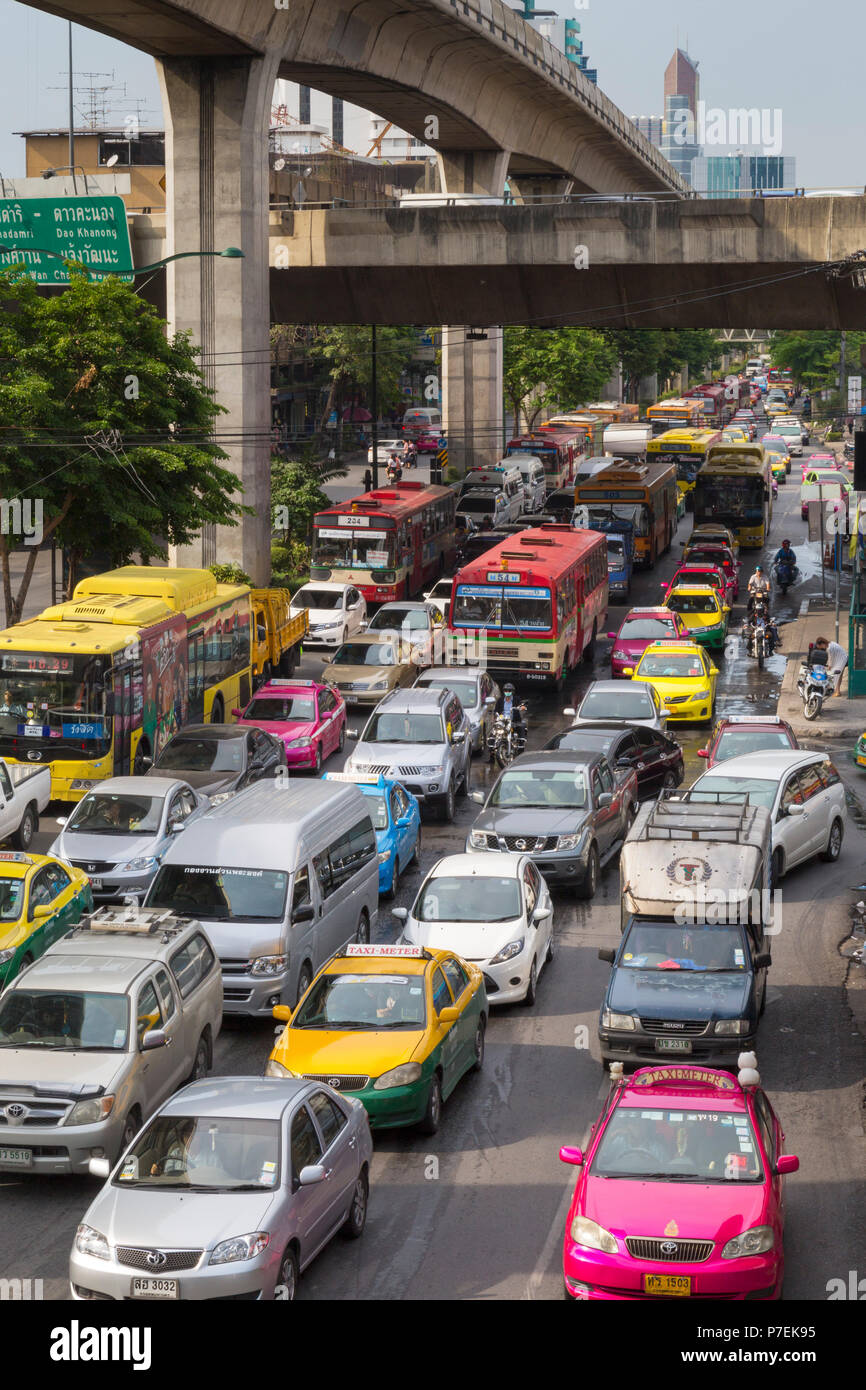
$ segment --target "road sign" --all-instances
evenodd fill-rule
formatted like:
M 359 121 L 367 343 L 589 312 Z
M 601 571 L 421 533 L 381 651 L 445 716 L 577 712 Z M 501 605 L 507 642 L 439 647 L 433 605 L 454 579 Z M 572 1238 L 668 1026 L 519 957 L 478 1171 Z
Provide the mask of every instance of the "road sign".
M 0 252 L 0 268 L 23 263 L 30 278 L 42 284 L 60 285 L 69 284 L 68 268 L 57 255 L 82 263 L 96 280 L 111 274 L 132 282 L 132 255 L 125 204 L 119 196 L 89 197 L 0 199 L 0 245 L 11 249 Z M 56 255 L 43 255 L 44 250 Z
M 859 412 L 861 407 L 862 378 L 858 376 L 850 376 L 847 378 L 848 390 L 848 410 L 854 412 Z

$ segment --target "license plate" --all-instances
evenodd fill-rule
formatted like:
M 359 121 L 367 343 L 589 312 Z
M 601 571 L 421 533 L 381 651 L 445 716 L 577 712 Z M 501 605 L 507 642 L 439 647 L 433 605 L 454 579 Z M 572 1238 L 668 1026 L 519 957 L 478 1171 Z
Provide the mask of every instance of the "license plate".
M 90 883 L 92 888 L 98 891 L 102 889 L 103 885 L 103 880 L 100 878 L 91 878 Z
M 690 1053 L 692 1049 L 692 1045 L 691 1040 L 683 1038 L 670 1038 L 660 1037 L 655 1039 L 655 1050 L 659 1052 L 677 1052 Z
M 32 1164 L 32 1151 L 27 1149 L 9 1148 L 0 1148 L 0 1164 L 11 1166 L 30 1167 Z
M 131 1294 L 132 1298 L 149 1299 L 179 1299 L 179 1280 L 172 1279 L 133 1278 L 131 1282 Z
M 25 736 L 34 737 L 42 737 L 42 726 L 40 725 L 36 726 L 26 725 L 24 727 L 24 732 Z
M 858 764 L 862 765 L 866 765 L 866 756 L 862 755 L 858 755 L 856 760 Z
M 652 1274 L 645 1274 L 643 1278 L 644 1292 L 650 1294 L 659 1294 L 671 1296 L 689 1296 L 691 1292 L 691 1278 L 687 1276 L 679 1276 Z

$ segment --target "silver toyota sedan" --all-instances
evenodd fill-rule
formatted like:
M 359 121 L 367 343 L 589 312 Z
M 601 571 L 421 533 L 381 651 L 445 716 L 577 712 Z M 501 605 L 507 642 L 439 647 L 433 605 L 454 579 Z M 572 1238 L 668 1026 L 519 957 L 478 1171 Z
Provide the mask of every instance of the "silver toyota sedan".
M 108 1178 L 78 1226 L 70 1258 L 70 1283 L 72 1299 L 159 1300 L 293 1300 L 300 1274 L 338 1231 L 350 1238 L 360 1238 L 366 1222 L 372 1142 L 366 1111 L 360 1102 L 315 1081 L 246 1076 L 218 1078 L 192 1083 L 173 1096 L 138 1134 L 109 1176 L 108 1160 L 91 1159 L 91 1174 Z

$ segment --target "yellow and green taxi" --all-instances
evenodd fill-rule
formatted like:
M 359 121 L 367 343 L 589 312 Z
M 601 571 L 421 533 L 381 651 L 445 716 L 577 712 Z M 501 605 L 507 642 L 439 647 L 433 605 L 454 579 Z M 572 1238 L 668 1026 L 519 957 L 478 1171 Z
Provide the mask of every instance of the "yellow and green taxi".
M 739 427 L 732 427 L 725 429 L 722 433 L 722 443 L 729 443 L 748 444 L 750 440 L 746 431 Z
M 722 597 L 717 589 L 708 584 L 678 584 L 669 590 L 663 606 L 680 615 L 691 637 L 695 642 L 708 647 L 723 648 L 726 638 L 730 606 L 724 603 Z
M 853 755 L 854 763 L 860 766 L 866 767 L 866 732 L 864 732 L 857 741 Z
M 648 644 L 634 670 L 625 669 L 624 674 L 630 674 L 632 679 L 645 681 L 655 688 L 668 715 L 668 723 L 679 721 L 712 721 L 715 693 L 719 672 L 709 656 L 698 644 L 681 640 L 659 641 Z
M 322 967 L 294 1011 L 283 1005 L 273 1008 L 274 1017 L 287 1024 L 273 1048 L 264 1073 L 269 1076 L 298 1076 L 322 1081 L 363 1103 L 374 1130 L 419 1124 L 428 1135 L 438 1130 L 442 1105 L 466 1072 L 482 1067 L 488 1006 L 482 970 L 446 950 L 418 946 L 351 944 Z
M 764 444 L 765 449 L 770 461 L 772 475 L 779 482 L 784 484 L 790 471 L 790 456 L 785 452 L 780 451 L 774 446 Z
M 764 412 L 768 419 L 774 418 L 775 416 L 787 414 L 789 409 L 788 403 L 777 400 L 765 403 Z
M 19 972 L 69 931 L 85 913 L 94 910 L 90 880 L 82 871 L 51 856 L 10 852 L 0 852 L 0 989 L 9 984 Z

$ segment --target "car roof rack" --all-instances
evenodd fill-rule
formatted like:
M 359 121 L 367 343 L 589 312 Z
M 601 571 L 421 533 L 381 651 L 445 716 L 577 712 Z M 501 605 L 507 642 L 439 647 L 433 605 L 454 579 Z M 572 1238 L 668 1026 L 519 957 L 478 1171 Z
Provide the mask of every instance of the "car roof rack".
M 690 800 L 690 792 L 678 793 L 676 789 L 666 789 L 672 791 L 670 796 L 660 795 L 659 799 L 652 807 L 643 828 L 642 839 L 701 839 L 702 833 L 711 832 L 714 839 L 739 843 L 746 839 L 755 821 L 758 808 L 750 803 L 747 792 L 731 801 L 731 792 L 700 791 L 700 799 Z
M 120 907 L 104 906 L 84 916 L 71 934 L 79 932 L 89 932 L 93 934 L 111 934 L 123 936 L 161 936 L 164 941 L 168 941 L 188 927 L 194 919 L 178 915 L 173 911 L 142 907 L 131 904 Z

